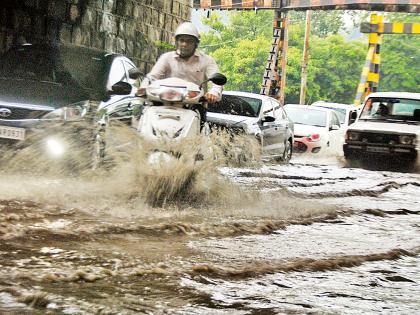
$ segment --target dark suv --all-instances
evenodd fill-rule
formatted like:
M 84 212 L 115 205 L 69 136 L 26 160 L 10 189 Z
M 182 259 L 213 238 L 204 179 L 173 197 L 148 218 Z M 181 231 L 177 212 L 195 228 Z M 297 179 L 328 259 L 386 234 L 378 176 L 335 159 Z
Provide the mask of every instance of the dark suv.
M 132 61 L 123 55 L 115 54 L 84 47 L 61 44 L 26 44 L 12 48 L 0 57 L 0 148 L 8 147 L 12 144 L 21 143 L 35 133 L 46 130 L 49 126 L 62 122 L 66 123 L 85 119 L 90 112 L 98 119 L 98 113 L 109 115 L 121 120 L 131 121 L 132 110 L 139 101 L 133 88 L 139 85 L 140 76 L 137 69 Z M 130 78 L 129 71 L 136 74 Z

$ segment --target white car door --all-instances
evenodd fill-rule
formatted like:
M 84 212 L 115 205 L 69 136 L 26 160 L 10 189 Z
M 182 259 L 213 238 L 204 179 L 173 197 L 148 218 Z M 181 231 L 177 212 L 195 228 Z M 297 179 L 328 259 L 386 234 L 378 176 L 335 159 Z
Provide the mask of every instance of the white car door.
M 342 144 L 344 128 L 342 128 L 338 115 L 333 111 L 330 111 L 329 116 L 329 129 L 328 133 L 329 151 L 338 152 L 338 151 L 342 146 Z

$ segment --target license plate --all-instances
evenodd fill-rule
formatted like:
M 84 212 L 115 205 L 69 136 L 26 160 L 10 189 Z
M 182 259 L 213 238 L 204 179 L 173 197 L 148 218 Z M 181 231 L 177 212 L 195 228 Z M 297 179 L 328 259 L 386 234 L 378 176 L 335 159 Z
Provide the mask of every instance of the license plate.
M 369 152 L 387 153 L 389 153 L 389 148 L 385 147 L 369 147 L 369 146 L 365 149 Z
M 4 138 L 18 140 L 24 140 L 25 136 L 25 130 L 24 128 L 20 128 L 4 126 L 0 126 L 0 138 Z

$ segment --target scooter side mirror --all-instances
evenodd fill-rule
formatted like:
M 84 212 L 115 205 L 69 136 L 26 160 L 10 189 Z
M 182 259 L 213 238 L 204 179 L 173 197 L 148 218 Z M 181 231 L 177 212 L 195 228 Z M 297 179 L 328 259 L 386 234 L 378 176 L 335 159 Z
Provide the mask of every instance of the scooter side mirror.
M 137 68 L 132 68 L 128 70 L 128 72 L 129 78 L 134 80 L 138 79 L 143 76 L 143 73 Z
M 220 73 L 216 73 L 212 75 L 211 75 L 208 80 L 217 85 L 225 85 L 227 81 L 227 77 Z

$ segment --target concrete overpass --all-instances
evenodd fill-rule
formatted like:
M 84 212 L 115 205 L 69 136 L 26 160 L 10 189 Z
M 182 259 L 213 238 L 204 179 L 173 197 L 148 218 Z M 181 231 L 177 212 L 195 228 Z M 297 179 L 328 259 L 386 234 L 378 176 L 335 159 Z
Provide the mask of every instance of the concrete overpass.
M 49 41 L 63 42 L 98 48 L 104 50 L 124 53 L 133 58 L 139 67 L 145 71 L 149 69 L 163 49 L 159 43 L 172 42 L 173 33 L 178 24 L 185 20 L 189 20 L 192 2 L 189 0 L 68 0 L 0 0 L 0 52 L 7 50 L 11 45 L 24 41 L 30 42 Z

